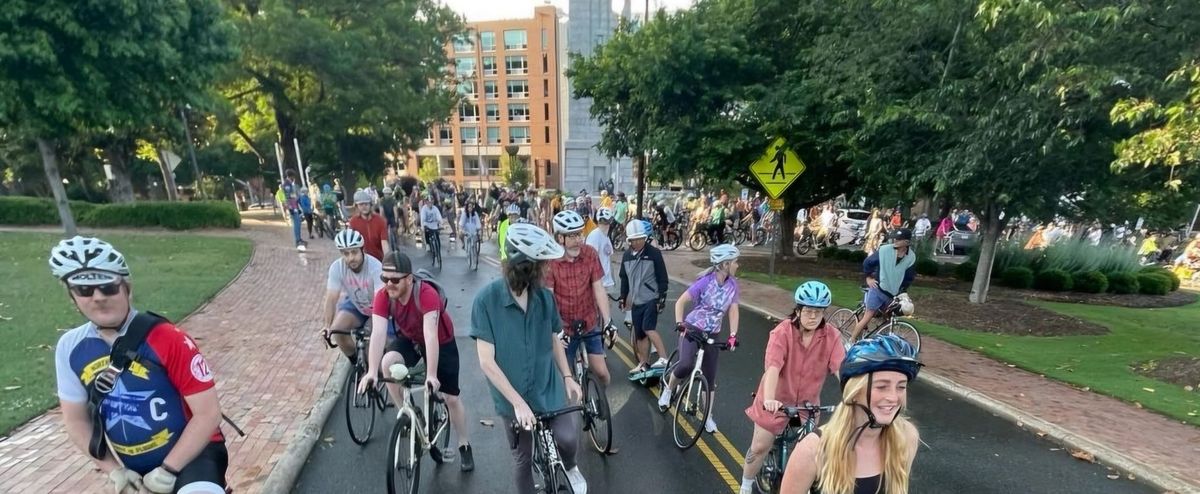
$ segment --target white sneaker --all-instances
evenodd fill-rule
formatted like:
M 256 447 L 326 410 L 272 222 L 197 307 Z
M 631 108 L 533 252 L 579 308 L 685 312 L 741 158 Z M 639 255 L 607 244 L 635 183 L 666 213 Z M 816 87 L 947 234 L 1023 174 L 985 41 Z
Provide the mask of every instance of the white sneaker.
M 753 494 L 753 487 L 746 487 L 744 486 L 740 488 L 739 493 L 740 494 Z
M 658 404 L 660 411 L 665 411 L 669 407 L 672 396 L 672 391 L 668 386 L 661 394 L 658 401 Z
M 710 415 L 706 420 L 705 431 L 711 434 L 716 433 L 718 430 L 717 426 L 710 413 Z
M 579 469 L 578 466 L 576 466 L 567 472 L 567 477 L 575 494 L 587 494 L 587 483 Z
M 663 358 L 660 357 L 651 367 L 656 368 L 661 368 L 666 367 L 668 363 L 667 359 Z

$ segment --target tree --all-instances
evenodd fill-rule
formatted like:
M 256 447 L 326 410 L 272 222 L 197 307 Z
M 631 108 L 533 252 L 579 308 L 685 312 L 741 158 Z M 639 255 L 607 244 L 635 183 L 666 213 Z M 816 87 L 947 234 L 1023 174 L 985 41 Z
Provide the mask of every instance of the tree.
M 1178 188 L 1182 181 L 1174 177 L 1174 167 L 1200 163 L 1200 57 L 1188 62 L 1164 79 L 1169 89 L 1183 88 L 1182 94 L 1164 103 L 1157 101 L 1154 97 L 1140 98 L 1128 98 L 1118 102 L 1111 112 L 1112 122 L 1119 124 L 1125 124 L 1145 129 L 1118 144 L 1114 168 L 1121 171 L 1138 166 L 1164 165 L 1172 168 L 1172 175 L 1167 182 L 1168 187 Z
M 421 164 L 418 170 L 418 177 L 428 186 L 434 183 L 440 176 L 440 171 L 437 158 L 429 156 L 421 158 Z
M 521 158 L 513 154 L 506 153 L 501 156 L 501 177 L 505 184 L 515 190 L 523 190 L 531 184 L 531 176 L 528 164 Z
M 144 0 L 122 0 L 85 4 L 61 0 L 22 2 L 6 6 L 0 18 L 0 32 L 6 33 L 5 43 L 0 44 L 0 127 L 36 142 L 66 235 L 75 235 L 75 226 L 58 169 L 58 149 L 64 139 L 104 132 L 108 129 L 141 129 L 169 119 L 177 105 L 191 101 L 198 103 L 221 63 L 234 57 L 228 26 L 222 19 L 222 7 L 214 0 L 190 0 L 182 4 Z

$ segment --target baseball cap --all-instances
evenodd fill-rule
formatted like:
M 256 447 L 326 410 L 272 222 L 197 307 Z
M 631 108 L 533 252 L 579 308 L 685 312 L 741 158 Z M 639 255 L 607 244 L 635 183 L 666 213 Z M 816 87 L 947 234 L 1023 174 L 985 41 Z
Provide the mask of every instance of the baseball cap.
M 384 270 L 389 271 L 397 272 L 401 274 L 409 274 L 413 273 L 411 259 L 401 251 L 392 251 L 386 255 L 382 264 Z

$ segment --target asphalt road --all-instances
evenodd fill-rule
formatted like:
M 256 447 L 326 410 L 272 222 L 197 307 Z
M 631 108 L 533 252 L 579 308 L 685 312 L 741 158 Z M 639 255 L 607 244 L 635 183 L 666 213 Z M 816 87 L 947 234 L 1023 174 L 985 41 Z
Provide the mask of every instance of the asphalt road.
M 653 492 L 667 494 L 737 493 L 743 452 L 748 447 L 752 426 L 743 413 L 762 373 L 763 351 L 772 322 L 751 311 L 742 311 L 741 346 L 736 352 L 721 354 L 719 391 L 713 414 L 721 430 L 717 435 L 705 434 L 695 448 L 680 452 L 672 442 L 670 416 L 659 414 L 652 391 L 623 379 L 632 362 L 632 354 L 623 343 L 614 348 L 607 363 L 615 379 L 608 392 L 613 415 L 614 444 L 620 452 L 607 458 L 593 451 L 585 436 L 580 446 L 579 463 L 593 493 Z M 1106 478 L 1116 472 L 1072 458 L 1067 451 L 981 409 L 917 381 L 909 390 L 908 412 L 920 430 L 922 442 L 912 474 L 911 493 L 1157 493 L 1155 489 L 1139 482 Z M 446 267 L 437 275 L 450 297 L 450 315 L 455 324 L 461 358 L 461 386 L 468 409 L 471 441 L 475 448 L 476 471 L 463 475 L 456 464 L 436 466 L 426 457 L 423 465 L 421 493 L 513 493 L 511 456 L 490 399 L 468 331 L 473 292 L 498 275 L 496 266 L 485 258 L 477 272 L 467 270 L 461 251 L 447 253 Z M 340 399 L 293 490 L 299 493 L 352 492 L 362 494 L 385 492 L 386 442 L 392 421 L 380 414 L 372 440 L 362 448 L 351 441 L 346 430 L 344 405 Z M 837 382 L 830 377 L 824 386 L 823 401 L 831 404 L 837 401 Z M 659 327 L 665 336 L 673 325 L 669 315 L 660 319 Z M 417 267 L 429 266 L 418 250 L 410 249 Z M 685 287 L 673 283 L 670 295 L 673 300 Z M 493 422 L 493 426 L 480 425 L 481 419 Z

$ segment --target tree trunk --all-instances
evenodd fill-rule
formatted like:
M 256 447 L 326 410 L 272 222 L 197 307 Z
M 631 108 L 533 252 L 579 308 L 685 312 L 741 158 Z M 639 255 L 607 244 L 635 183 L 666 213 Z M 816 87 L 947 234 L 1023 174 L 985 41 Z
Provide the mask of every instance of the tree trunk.
M 357 188 L 357 175 L 355 167 L 350 164 L 343 164 L 342 169 L 342 175 L 341 179 L 342 187 L 345 192 L 345 199 L 344 203 L 348 206 L 353 206 L 353 196 Z
M 56 151 L 53 144 L 42 138 L 38 138 L 37 143 L 42 159 L 44 168 L 49 186 L 53 194 L 56 206 L 58 210 L 66 238 L 77 236 L 77 230 L 74 218 L 69 206 L 66 192 L 59 172 Z
M 640 151 L 634 160 L 637 173 L 637 182 L 636 186 L 637 190 L 637 218 L 647 218 L 644 212 L 645 200 L 644 202 L 645 190 L 645 179 L 647 162 L 646 153 Z
M 134 203 L 134 194 L 129 169 L 129 164 L 134 152 L 134 141 L 130 138 L 123 138 L 110 142 L 103 150 L 103 155 L 112 172 L 112 179 L 108 185 L 110 201 L 114 203 Z
M 177 191 L 173 173 L 167 161 L 165 152 L 161 149 L 157 149 L 157 153 L 159 157 L 159 161 L 160 169 L 162 173 L 167 197 L 169 201 L 173 202 L 177 200 Z
M 802 206 L 794 201 L 789 201 L 785 200 L 783 211 L 777 212 L 779 228 L 777 239 L 779 243 L 778 247 L 781 258 L 785 259 L 793 257 L 795 253 L 792 247 L 794 243 L 794 234 L 796 219 L 796 214 Z
M 283 165 L 284 171 L 291 169 L 299 171 L 293 142 L 297 135 L 297 128 L 291 115 L 279 109 L 277 104 L 274 114 L 280 138 L 279 144 L 282 149 Z M 281 182 L 285 177 L 280 177 Z M 299 180 L 299 174 L 296 179 Z
M 981 244 L 980 256 L 975 277 L 969 299 L 971 303 L 982 304 L 986 302 L 997 244 L 1006 222 L 999 218 L 1000 214 L 999 207 L 992 201 L 988 201 L 984 208 L 983 215 L 979 218 L 983 234 L 980 240 Z

